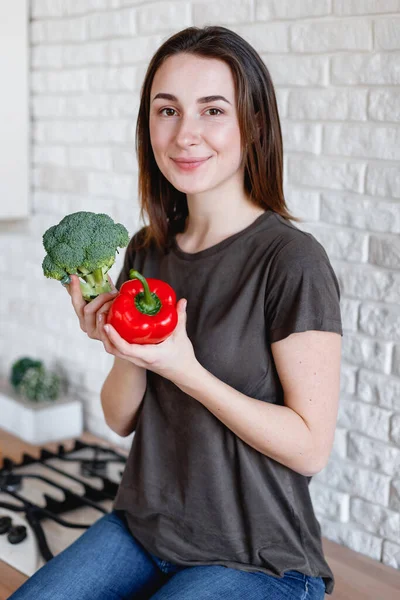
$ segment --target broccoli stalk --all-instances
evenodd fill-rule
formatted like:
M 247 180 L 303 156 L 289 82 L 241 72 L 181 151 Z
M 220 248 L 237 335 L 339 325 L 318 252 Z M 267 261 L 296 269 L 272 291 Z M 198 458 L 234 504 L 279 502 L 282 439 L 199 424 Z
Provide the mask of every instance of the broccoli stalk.
M 74 274 L 79 276 L 81 280 L 81 289 L 84 299 L 89 302 L 100 294 L 111 290 L 107 273 L 115 261 L 115 255 L 119 248 L 127 246 L 129 239 L 128 231 L 122 224 L 116 223 L 106 214 L 81 211 L 66 216 L 58 224 L 49 228 L 43 235 L 43 244 L 47 253 L 42 264 L 44 276 L 64 282 L 68 282 L 70 275 Z

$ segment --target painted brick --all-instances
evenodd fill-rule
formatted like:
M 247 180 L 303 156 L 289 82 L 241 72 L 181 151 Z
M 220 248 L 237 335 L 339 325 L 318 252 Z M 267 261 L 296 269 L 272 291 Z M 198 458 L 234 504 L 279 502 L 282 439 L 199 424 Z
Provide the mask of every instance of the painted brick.
M 137 17 L 138 33 L 148 34 L 171 30 L 177 31 L 191 25 L 191 8 L 189 3 L 179 2 L 156 2 L 147 6 L 143 5 L 137 9 Z
M 400 17 L 393 17 L 376 20 L 374 24 L 375 28 L 375 43 L 377 48 L 383 50 L 400 50 Z
M 387 197 L 400 198 L 400 171 L 397 165 L 369 164 L 367 168 L 366 179 L 366 192 L 369 194 Z
M 396 512 L 400 512 L 400 478 L 395 478 L 392 482 L 390 491 L 390 495 L 389 508 L 398 511 Z
M 76 193 L 80 194 L 88 192 L 88 177 L 86 173 L 72 169 L 45 164 L 41 166 L 37 169 L 38 175 L 37 187 L 43 190 Z
M 214 2 L 192 2 L 193 18 L 193 25 L 200 27 L 205 25 L 228 24 L 251 21 L 253 10 L 253 0 L 221 0 L 218 3 Z
M 379 441 L 368 438 L 355 432 L 351 431 L 348 438 L 348 457 L 358 464 L 391 476 L 397 475 L 400 471 L 400 449 L 394 446 L 391 446 Z
M 368 21 L 351 19 L 347 21 L 345 20 L 324 21 L 313 23 L 304 23 L 293 25 L 291 29 L 291 49 L 296 52 L 319 52 L 317 53 L 345 50 L 371 50 L 373 46 L 372 33 L 372 26 Z
M 264 62 L 267 66 L 275 85 L 296 86 L 325 86 L 328 82 L 329 59 L 325 56 L 306 56 L 267 54 L 269 55 L 262 55 Z
M 64 17 L 88 12 L 96 10 L 102 10 L 108 8 L 109 0 L 32 0 L 32 17 L 36 19 L 40 18 L 57 17 Z
M 291 189 L 285 194 L 288 208 L 294 215 L 307 221 L 318 221 L 319 217 L 319 199 L 320 195 L 318 192 L 307 190 Z
M 356 496 L 383 506 L 387 506 L 389 498 L 389 493 L 391 477 L 382 473 L 378 473 L 347 461 L 329 461 L 327 465 L 324 469 L 314 476 L 313 480 L 323 484 L 330 488 Z
M 106 147 L 102 148 L 97 146 L 96 147 L 70 146 L 68 149 L 68 164 L 73 168 L 106 171 L 112 171 L 112 150 Z
M 400 377 L 400 345 L 394 345 L 393 350 L 393 358 L 392 373 L 397 376 Z
M 347 160 L 348 161 L 333 160 L 322 156 L 317 158 L 290 157 L 288 162 L 289 176 L 289 183 L 309 186 L 312 188 L 323 188 L 352 191 L 361 193 L 363 190 L 363 180 L 365 169 L 365 165 Z
M 87 20 L 88 39 L 96 39 L 134 36 L 136 33 L 136 14 L 134 10 L 130 9 L 126 10 L 98 13 L 88 15 Z
M 399 12 L 400 8 L 400 0 L 334 0 L 334 13 L 343 16 L 357 15 L 381 13 Z
M 341 313 L 343 328 L 347 331 L 352 331 L 356 332 L 358 328 L 358 314 L 360 303 L 360 301 L 347 298 L 341 298 Z
M 390 426 L 390 440 L 395 444 L 400 447 L 400 413 L 399 413 L 392 416 Z
M 310 493 L 314 509 L 317 515 L 320 515 L 329 519 L 337 520 L 343 522 L 347 522 L 349 513 L 349 495 L 329 489 L 322 485 L 315 482 L 310 483 Z
M 306 229 L 315 236 L 318 241 L 323 245 L 330 258 L 339 260 L 346 259 L 347 261 L 366 262 L 367 256 L 368 236 L 364 232 L 360 232 L 332 227 L 324 227 L 323 225 L 311 223 L 307 225 Z
M 389 434 L 390 420 L 392 412 L 389 410 L 355 400 L 351 397 L 347 396 L 342 396 L 340 404 L 338 418 L 338 425 L 348 430 L 356 431 L 377 439 L 388 442 L 389 440 Z
M 363 90 L 351 89 L 352 90 L 330 88 L 325 90 L 304 89 L 291 92 L 289 98 L 288 117 L 295 119 L 317 120 L 364 121 L 367 119 L 367 90 Z
M 370 90 L 369 99 L 368 112 L 370 119 L 380 121 L 393 122 L 395 123 L 400 121 L 400 111 L 399 92 L 397 89 L 393 90 L 387 89 L 385 90 Z
M 379 561 L 381 556 L 382 548 L 382 539 L 364 531 L 360 528 L 348 523 L 338 524 L 321 516 L 319 519 L 323 535 L 328 539 L 333 541 L 340 545 L 343 545 L 355 551 L 375 560 Z
M 396 569 L 400 569 L 400 545 L 385 540 L 383 543 L 382 562 L 386 565 L 392 567 Z
M 341 393 L 354 394 L 356 390 L 356 379 L 358 371 L 359 370 L 357 366 L 350 365 L 343 361 L 342 361 L 340 369 L 340 389 Z
M 32 23 L 31 34 L 32 43 L 46 43 L 69 42 L 84 42 L 87 38 L 87 22 L 86 17 L 69 19 L 38 21 Z
M 347 431 L 339 427 L 336 427 L 335 432 L 333 445 L 330 457 L 330 460 L 341 459 L 346 458 L 347 454 Z
M 118 175 L 114 173 L 110 174 L 102 173 L 89 173 L 89 193 L 94 196 L 114 197 L 123 200 L 129 200 L 133 198 L 133 177 L 126 175 Z
M 134 91 L 137 89 L 136 80 L 137 67 L 114 67 L 104 68 L 101 67 L 97 68 L 90 68 L 88 75 L 89 87 L 91 91 L 105 91 L 109 92 L 118 91 L 124 92 L 129 91 Z
M 391 348 L 390 344 L 372 339 L 359 335 L 355 335 L 348 332 L 342 341 L 342 358 L 349 363 L 360 367 L 369 368 L 377 372 L 386 373 L 390 373 L 391 352 Z
M 385 376 L 365 369 L 360 369 L 357 388 L 357 395 L 363 402 L 367 402 L 379 405 L 386 408 L 400 412 L 400 381 L 398 378 Z
M 163 40 L 163 36 L 159 35 L 140 36 L 136 35 L 130 39 L 112 39 L 108 41 L 108 48 L 107 59 L 109 63 L 113 65 L 130 64 L 134 64 L 146 61 L 146 64 L 148 62 L 161 44 Z
M 256 49 L 258 53 L 269 52 L 276 54 L 289 51 L 289 28 L 287 24 L 283 23 L 270 24 L 264 23 L 252 23 L 254 24 L 243 25 L 232 28 L 235 31 L 247 41 Z
M 360 54 L 347 54 L 332 56 L 332 83 L 349 85 L 356 84 L 364 85 L 368 84 L 397 85 L 400 83 L 400 64 L 397 56 L 392 53 L 366 53 Z
M 370 263 L 383 267 L 397 269 L 400 263 L 400 238 L 395 236 L 385 235 L 370 235 L 369 260 Z
M 34 165 L 51 165 L 61 167 L 67 167 L 67 152 L 65 147 L 59 146 L 41 146 L 35 145 L 32 150 L 32 160 Z
M 307 17 L 312 17 L 325 16 L 331 14 L 331 0 L 319 0 L 319 3 L 312 0 L 298 0 L 294 2 L 291 0 L 256 0 L 256 20 L 284 19 L 297 19 Z
M 372 337 L 376 337 L 380 339 L 387 340 L 400 341 L 400 306 L 396 305 L 378 305 L 365 302 L 361 304 L 359 323 L 360 331 Z
M 31 83 L 33 92 L 38 93 L 56 93 L 83 92 L 88 89 L 88 80 L 86 70 L 73 70 L 69 71 L 65 70 L 63 71 L 37 71 L 32 73 Z
M 301 152 L 313 154 L 319 154 L 321 150 L 321 143 L 322 131 L 320 125 L 310 124 L 294 123 L 291 121 L 282 121 L 282 130 L 285 150 L 291 152 Z
M 400 233 L 400 212 L 398 204 L 394 202 L 379 201 L 375 198 L 354 194 L 331 192 L 324 192 L 321 195 L 321 219 L 325 222 L 359 229 L 382 232 Z
M 385 159 L 396 161 L 400 160 L 400 127 L 392 126 L 377 126 L 350 124 L 343 125 L 329 124 L 325 124 L 323 130 L 323 154 L 353 157 Z

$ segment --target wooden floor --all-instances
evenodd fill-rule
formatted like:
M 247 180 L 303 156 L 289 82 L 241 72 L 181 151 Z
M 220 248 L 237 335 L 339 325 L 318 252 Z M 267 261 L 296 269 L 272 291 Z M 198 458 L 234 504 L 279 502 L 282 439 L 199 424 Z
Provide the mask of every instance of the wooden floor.
M 386 566 L 363 555 L 323 538 L 323 546 L 326 559 L 335 576 L 335 589 L 332 595 L 326 596 L 326 600 L 400 600 L 400 571 Z M 2 463 L 1 458 L 1 451 L 8 457 L 16 461 L 20 460 L 23 452 L 28 452 L 35 456 L 39 456 L 39 449 L 24 442 L 0 429 L 0 468 Z M 28 578 L 19 572 L 0 561 L 0 600 L 5 600 Z M 101 443 L 103 441 L 90 434 L 86 433 L 82 437 L 83 441 Z M 45 445 L 51 450 L 56 450 L 58 444 L 52 443 Z M 64 443 L 67 449 L 71 446 L 72 442 L 68 440 Z M 121 453 L 127 452 L 118 448 Z

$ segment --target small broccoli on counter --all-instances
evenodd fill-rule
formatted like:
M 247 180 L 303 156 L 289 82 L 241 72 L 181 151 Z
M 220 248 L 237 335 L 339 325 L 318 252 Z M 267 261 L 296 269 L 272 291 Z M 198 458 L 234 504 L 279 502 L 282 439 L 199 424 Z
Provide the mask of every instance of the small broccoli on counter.
M 128 231 L 121 223 L 115 223 L 107 214 L 81 211 L 66 216 L 58 224 L 49 228 L 43 235 L 43 244 L 47 253 L 42 264 L 44 276 L 67 283 L 70 274 L 76 274 L 82 279 L 81 288 L 84 299 L 89 302 L 100 294 L 112 290 L 106 273 L 115 262 L 115 254 L 119 248 L 127 246 L 129 239 Z
M 23 357 L 14 362 L 11 369 L 10 380 L 11 385 L 18 394 L 26 399 L 34 402 L 49 401 L 56 400 L 59 395 L 61 387 L 61 381 L 59 376 L 55 373 L 47 371 L 42 361 L 33 359 L 29 357 Z

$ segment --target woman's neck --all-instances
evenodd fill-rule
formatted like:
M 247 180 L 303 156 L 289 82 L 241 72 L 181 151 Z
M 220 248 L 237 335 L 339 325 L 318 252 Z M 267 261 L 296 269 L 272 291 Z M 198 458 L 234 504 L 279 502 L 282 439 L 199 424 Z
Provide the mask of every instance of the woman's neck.
M 216 244 L 246 228 L 254 222 L 266 210 L 251 203 L 247 202 L 242 205 L 236 207 L 223 213 L 216 211 L 210 215 L 205 213 L 197 214 L 195 210 L 191 212 L 190 207 L 184 230 L 180 233 L 176 235 L 176 240 L 181 250 L 192 253 L 204 250 Z

